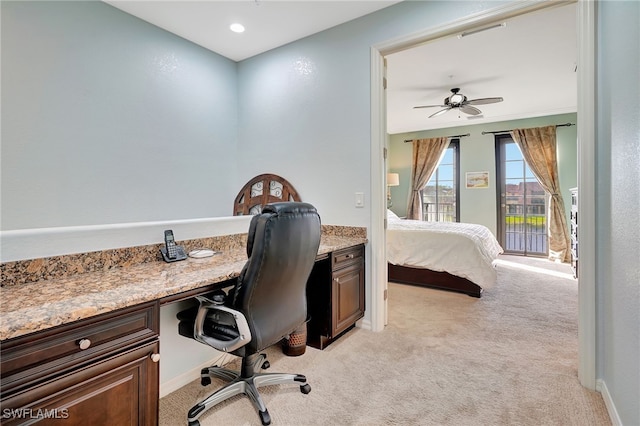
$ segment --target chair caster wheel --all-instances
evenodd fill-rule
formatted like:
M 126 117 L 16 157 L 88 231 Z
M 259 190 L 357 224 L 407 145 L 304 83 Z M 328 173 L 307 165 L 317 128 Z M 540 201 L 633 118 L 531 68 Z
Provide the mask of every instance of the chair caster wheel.
M 201 377 L 201 384 L 202 386 L 206 386 L 210 384 L 211 384 L 211 378 L 209 377 Z
M 310 393 L 311 389 L 310 385 L 308 383 L 300 386 L 300 390 L 303 394 L 307 394 Z
M 198 420 L 194 420 L 196 421 L 190 421 L 188 422 L 188 426 L 200 426 L 200 424 Z
M 265 425 L 270 425 L 271 421 L 270 415 L 269 414 L 267 410 L 263 411 L 259 411 L 259 415 L 262 423 L 262 425 L 267 426 Z
M 269 361 L 264 361 L 264 363 L 263 363 L 261 368 L 263 369 L 267 369 L 270 368 L 270 364 Z

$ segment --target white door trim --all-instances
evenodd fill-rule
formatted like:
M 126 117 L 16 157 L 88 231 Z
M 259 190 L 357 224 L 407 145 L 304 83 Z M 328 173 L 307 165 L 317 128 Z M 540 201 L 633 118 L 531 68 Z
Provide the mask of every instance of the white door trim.
M 387 282 L 386 242 L 384 226 L 384 220 L 386 216 L 386 195 L 385 186 L 386 176 L 384 156 L 386 133 L 386 104 L 383 91 L 384 66 L 382 54 L 373 46 L 371 52 L 371 121 L 372 125 L 371 132 L 371 192 L 372 196 L 371 213 L 371 253 L 372 259 L 371 268 L 372 274 L 371 281 L 371 330 L 376 331 L 382 331 L 385 325 L 386 309 L 384 294 Z
M 595 143 L 595 132 L 596 115 L 595 111 L 596 71 L 596 49 L 595 28 L 596 2 L 589 0 L 579 0 L 577 9 L 578 47 L 577 65 L 578 69 L 577 137 L 578 141 L 578 206 L 580 225 L 578 229 L 578 239 L 580 243 L 580 253 L 578 265 L 579 288 L 578 365 L 578 376 L 582 385 L 592 390 L 596 389 L 596 285 L 595 280 L 596 248 L 596 222 Z
M 578 166 L 579 206 L 581 225 L 579 229 L 580 250 L 579 275 L 579 346 L 578 373 L 582 385 L 590 389 L 595 389 L 596 366 L 595 287 L 595 121 L 595 3 L 588 0 L 578 0 L 578 124 Z M 385 171 L 382 157 L 386 132 L 386 106 L 382 92 L 383 56 L 432 40 L 472 28 L 544 8 L 572 3 L 576 1 L 561 2 L 514 2 L 440 26 L 375 45 L 371 49 L 371 186 L 372 199 L 371 244 L 372 249 L 371 310 L 372 330 L 377 331 L 383 330 L 386 313 L 384 294 L 387 278 L 387 271 L 384 222 L 386 207 L 384 192 Z

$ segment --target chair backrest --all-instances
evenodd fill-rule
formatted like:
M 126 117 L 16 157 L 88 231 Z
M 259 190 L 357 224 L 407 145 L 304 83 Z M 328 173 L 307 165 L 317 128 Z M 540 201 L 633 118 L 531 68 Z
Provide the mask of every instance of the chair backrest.
M 252 333 L 252 341 L 244 347 L 248 354 L 257 352 L 277 342 L 303 324 L 306 319 L 306 284 L 314 264 L 320 243 L 321 225 L 320 218 L 315 208 L 311 204 L 300 202 L 280 202 L 265 205 L 261 214 L 254 216 L 250 225 L 247 243 L 247 253 L 249 258 L 241 273 L 233 295 L 232 307 L 245 315 Z

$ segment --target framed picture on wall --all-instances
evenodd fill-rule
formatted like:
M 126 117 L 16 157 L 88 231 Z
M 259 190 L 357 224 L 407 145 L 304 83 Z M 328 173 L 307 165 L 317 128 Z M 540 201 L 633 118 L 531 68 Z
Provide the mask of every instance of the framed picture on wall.
M 466 172 L 466 189 L 476 189 L 489 188 L 489 171 L 483 171 L 481 172 Z

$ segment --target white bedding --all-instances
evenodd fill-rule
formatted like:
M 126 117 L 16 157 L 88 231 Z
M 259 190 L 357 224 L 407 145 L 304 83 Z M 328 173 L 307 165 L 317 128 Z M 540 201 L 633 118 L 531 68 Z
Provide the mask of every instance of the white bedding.
M 442 271 L 467 279 L 484 288 L 489 288 L 495 284 L 497 275 L 493 263 L 497 256 L 504 251 L 489 229 L 484 226 L 475 224 L 446 222 L 427 222 L 415 220 L 401 220 L 391 212 L 388 216 L 387 243 L 387 261 L 396 265 L 424 268 L 436 271 Z

